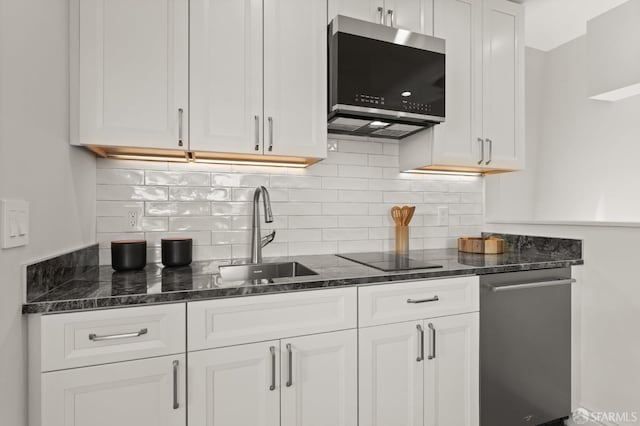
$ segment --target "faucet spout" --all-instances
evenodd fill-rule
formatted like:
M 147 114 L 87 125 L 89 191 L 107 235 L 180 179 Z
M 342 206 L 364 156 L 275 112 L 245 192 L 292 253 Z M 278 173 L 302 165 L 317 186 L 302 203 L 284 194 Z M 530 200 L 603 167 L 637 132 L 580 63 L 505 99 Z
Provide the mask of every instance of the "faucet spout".
M 259 204 L 260 197 L 262 196 L 264 209 L 265 223 L 273 223 L 273 217 L 270 198 L 268 190 L 264 186 L 260 186 L 254 191 L 253 204 L 252 238 L 251 247 L 251 263 L 262 263 L 262 248 L 274 240 L 275 236 L 275 231 L 274 231 L 264 238 L 261 236 Z

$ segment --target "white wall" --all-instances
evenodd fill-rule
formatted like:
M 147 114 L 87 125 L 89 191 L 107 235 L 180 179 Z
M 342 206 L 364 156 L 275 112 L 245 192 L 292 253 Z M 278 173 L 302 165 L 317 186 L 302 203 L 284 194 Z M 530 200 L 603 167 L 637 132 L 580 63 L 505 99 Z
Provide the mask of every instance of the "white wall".
M 498 178 L 504 188 L 501 203 L 488 206 L 487 217 L 491 219 L 551 221 L 640 222 L 640 199 L 637 195 L 637 183 L 640 179 L 640 168 L 637 163 L 640 153 L 640 121 L 637 116 L 640 109 L 640 96 L 612 103 L 587 99 L 587 63 L 586 37 L 583 36 L 544 54 L 542 76 L 535 82 L 528 78 L 527 98 L 542 93 L 537 108 L 528 101 L 527 108 L 527 121 L 538 123 L 537 138 L 528 139 L 528 143 L 537 140 L 537 160 L 528 161 L 527 167 L 536 167 L 533 217 L 525 211 L 514 211 L 508 207 L 511 197 L 522 198 L 515 186 L 505 187 L 513 177 Z M 534 60 L 532 66 L 527 65 L 527 73 L 540 74 L 539 64 Z M 489 178 L 488 193 L 493 185 Z M 528 54 L 527 59 L 531 61 L 532 55 Z
M 580 268 L 575 317 L 579 323 L 576 350 L 575 404 L 590 410 L 612 412 L 640 412 L 640 341 L 637 337 L 637 326 L 640 322 L 640 287 L 637 276 L 638 251 L 637 242 L 640 237 L 640 199 L 637 195 L 637 183 L 640 179 L 640 168 L 634 164 L 640 156 L 640 96 L 616 103 L 604 103 L 588 100 L 586 93 L 586 44 L 584 36 L 546 53 L 528 49 L 527 56 L 527 149 L 536 155 L 527 155 L 527 172 L 488 177 L 486 181 L 486 211 L 489 231 L 518 233 L 584 239 L 584 266 Z M 636 221 L 636 226 L 612 226 L 601 221 Z
M 8 426 L 26 425 L 26 327 L 20 311 L 23 300 L 22 279 L 22 265 L 35 259 L 93 242 L 95 238 L 95 160 L 92 155 L 68 145 L 68 30 L 68 0 L 0 0 L 0 198 L 22 198 L 31 202 L 31 242 L 28 247 L 0 251 L 0 424 Z
M 483 179 L 479 177 L 455 177 L 399 173 L 398 142 L 375 140 L 344 140 L 331 140 L 338 150 L 329 152 L 327 159 L 306 169 L 99 160 L 97 178 L 97 224 L 102 264 L 110 264 L 110 241 L 117 239 L 146 239 L 150 247 L 148 261 L 160 261 L 160 239 L 166 236 L 181 236 L 194 238 L 194 259 L 221 259 L 249 257 L 253 190 L 262 184 L 270 190 L 275 223 L 262 225 L 263 234 L 274 228 L 277 232 L 274 242 L 264 248 L 264 256 L 278 256 L 390 250 L 394 247 L 394 227 L 389 212 L 393 205 L 415 205 L 416 210 L 410 229 L 410 249 L 455 247 L 459 235 L 479 235 L 483 221 Z M 440 206 L 448 207 L 444 225 L 438 225 L 437 211 Z M 139 216 L 137 226 L 130 230 L 128 214 L 131 210 Z

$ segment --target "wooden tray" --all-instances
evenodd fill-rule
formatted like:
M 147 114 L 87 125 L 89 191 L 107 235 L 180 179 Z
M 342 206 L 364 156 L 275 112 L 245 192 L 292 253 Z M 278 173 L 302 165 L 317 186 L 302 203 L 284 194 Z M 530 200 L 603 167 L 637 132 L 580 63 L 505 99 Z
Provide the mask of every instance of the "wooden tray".
M 499 238 L 489 237 L 491 238 L 466 237 L 458 238 L 458 249 L 460 252 L 481 254 L 500 254 L 504 252 L 504 240 Z

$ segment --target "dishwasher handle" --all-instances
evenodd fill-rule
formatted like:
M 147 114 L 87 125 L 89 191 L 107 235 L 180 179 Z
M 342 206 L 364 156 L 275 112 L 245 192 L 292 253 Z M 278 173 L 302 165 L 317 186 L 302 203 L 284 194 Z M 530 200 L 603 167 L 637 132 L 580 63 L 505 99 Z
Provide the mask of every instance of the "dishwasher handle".
M 495 292 L 510 291 L 515 290 L 537 288 L 542 287 L 562 285 L 571 284 L 576 282 L 576 279 L 558 279 L 554 280 L 535 282 L 528 283 L 509 285 L 500 286 L 496 286 L 489 284 L 484 284 L 490 291 Z

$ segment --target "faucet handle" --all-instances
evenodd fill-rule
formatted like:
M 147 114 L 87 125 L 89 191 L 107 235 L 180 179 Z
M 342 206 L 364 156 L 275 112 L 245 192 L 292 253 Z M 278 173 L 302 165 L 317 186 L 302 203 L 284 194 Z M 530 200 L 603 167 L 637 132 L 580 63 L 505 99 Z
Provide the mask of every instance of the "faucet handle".
M 273 231 L 264 237 L 261 238 L 261 247 L 264 247 L 270 243 L 275 239 L 276 232 L 275 230 Z

